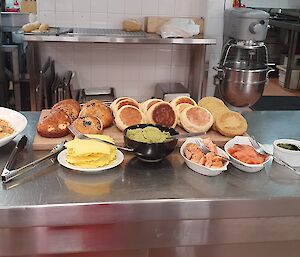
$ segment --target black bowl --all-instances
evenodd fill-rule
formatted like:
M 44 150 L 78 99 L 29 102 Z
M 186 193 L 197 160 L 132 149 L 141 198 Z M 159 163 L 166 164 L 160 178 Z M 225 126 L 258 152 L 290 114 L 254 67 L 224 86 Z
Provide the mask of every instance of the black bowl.
M 140 160 L 148 162 L 156 162 L 160 161 L 173 152 L 177 144 L 178 139 L 169 140 L 165 142 L 161 143 L 145 143 L 132 140 L 127 137 L 127 130 L 132 129 L 140 128 L 144 128 L 150 126 L 155 127 L 161 130 L 161 131 L 165 131 L 170 133 L 170 135 L 176 135 L 179 133 L 173 128 L 167 127 L 162 125 L 144 124 L 141 124 L 137 125 L 131 126 L 125 129 L 124 134 L 124 140 L 126 147 L 134 149 L 134 153 Z

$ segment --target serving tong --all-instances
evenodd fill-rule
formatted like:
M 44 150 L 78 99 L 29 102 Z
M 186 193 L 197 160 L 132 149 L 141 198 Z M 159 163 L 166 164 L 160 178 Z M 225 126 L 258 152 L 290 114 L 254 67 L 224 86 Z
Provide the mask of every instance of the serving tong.
M 27 172 L 28 172 L 39 164 L 47 160 L 51 159 L 64 149 L 65 147 L 64 148 L 65 141 L 58 144 L 50 151 L 50 153 L 42 157 L 37 160 L 31 162 L 17 169 L 13 169 L 13 166 L 15 162 L 18 153 L 24 149 L 27 143 L 28 138 L 24 135 L 19 141 L 13 150 L 5 166 L 1 175 L 2 183 L 6 183 L 10 181 L 15 178 L 20 176 Z

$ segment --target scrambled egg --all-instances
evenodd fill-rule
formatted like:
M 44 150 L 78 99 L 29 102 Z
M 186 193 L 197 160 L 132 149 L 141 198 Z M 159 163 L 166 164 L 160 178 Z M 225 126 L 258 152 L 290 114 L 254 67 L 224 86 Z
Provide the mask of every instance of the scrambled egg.
M 116 160 L 116 147 L 103 143 L 93 140 L 82 140 L 77 138 L 73 138 L 75 139 L 65 144 L 67 151 L 67 156 L 66 160 L 71 164 L 79 167 L 86 168 L 96 168 L 105 166 L 110 164 Z M 89 134 L 88 137 L 98 138 L 103 140 L 108 141 L 113 143 L 113 139 L 111 137 L 103 135 L 93 135 Z

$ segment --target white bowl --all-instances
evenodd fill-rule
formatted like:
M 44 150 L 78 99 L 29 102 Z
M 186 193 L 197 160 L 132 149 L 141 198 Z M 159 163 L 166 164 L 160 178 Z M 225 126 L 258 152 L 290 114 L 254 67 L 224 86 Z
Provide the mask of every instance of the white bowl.
M 0 119 L 2 119 L 9 122 L 9 123 L 15 131 L 14 133 L 8 136 L 1 139 L 0 140 L 0 147 L 3 146 L 8 143 L 12 140 L 24 130 L 27 125 L 27 120 L 25 117 L 25 116 L 18 112 L 8 108 L 0 107 Z
M 234 146 L 234 144 L 239 144 L 250 145 L 251 147 L 251 144 L 248 137 L 244 136 L 236 136 L 225 144 L 224 148 L 226 152 L 230 157 L 232 159 L 236 161 L 238 163 L 232 163 L 233 165 L 234 166 L 239 169 L 246 172 L 257 172 L 263 169 L 267 163 L 271 160 L 271 157 L 269 156 L 264 163 L 260 164 L 248 164 L 240 161 L 229 154 L 228 149 Z
M 227 169 L 227 167 L 229 162 L 226 162 L 223 167 L 219 168 L 209 168 L 202 165 L 196 164 L 198 163 L 193 162 L 185 157 L 184 150 L 187 144 L 190 143 L 196 143 L 196 139 L 190 138 L 183 143 L 183 144 L 180 149 L 180 153 L 184 159 L 185 162 L 188 167 L 194 171 L 203 175 L 210 176 L 216 176 L 222 173 L 222 171 L 228 170 Z M 225 151 L 218 147 L 217 146 L 218 154 L 223 156 L 229 158 Z
M 276 145 L 280 143 L 285 143 L 292 144 L 296 145 L 300 147 L 300 142 L 299 140 L 287 139 L 278 139 L 273 142 L 273 152 L 274 156 L 284 161 L 290 165 L 291 166 L 295 167 L 299 167 L 300 165 L 300 151 L 294 151 L 282 148 Z

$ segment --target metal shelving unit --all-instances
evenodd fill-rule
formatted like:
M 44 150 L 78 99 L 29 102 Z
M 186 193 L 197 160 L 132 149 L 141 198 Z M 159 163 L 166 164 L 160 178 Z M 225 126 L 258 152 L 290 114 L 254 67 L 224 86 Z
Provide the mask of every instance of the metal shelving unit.
M 188 88 L 190 95 L 196 100 L 206 95 L 206 88 L 207 90 L 205 71 L 205 60 L 206 46 L 216 44 L 216 39 L 206 38 L 201 34 L 191 38 L 170 38 L 164 39 L 156 34 L 149 34 L 144 32 L 128 33 L 120 30 L 96 29 L 75 29 L 71 32 L 64 33 L 62 28 L 58 31 L 46 34 L 47 33 L 37 34 L 28 34 L 23 36 L 24 41 L 28 41 L 28 65 L 30 76 L 30 85 L 31 107 L 32 111 L 36 110 L 36 88 L 40 67 L 40 63 L 38 45 L 41 42 L 54 42 L 77 43 L 103 43 L 126 44 L 167 44 L 190 45 L 191 56 Z

